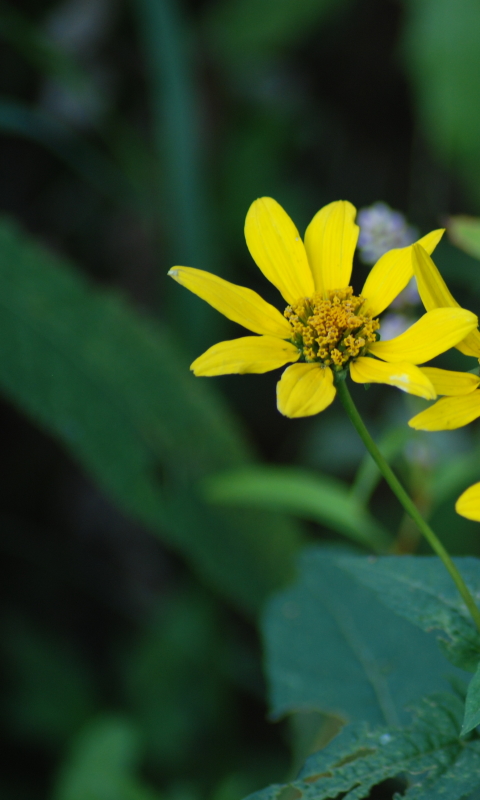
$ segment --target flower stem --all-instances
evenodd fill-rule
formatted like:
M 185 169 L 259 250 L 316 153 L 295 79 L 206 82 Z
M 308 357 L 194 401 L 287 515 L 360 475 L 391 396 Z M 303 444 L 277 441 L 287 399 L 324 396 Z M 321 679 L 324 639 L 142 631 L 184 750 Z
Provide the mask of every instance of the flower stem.
M 336 387 L 339 396 L 348 416 L 373 459 L 387 482 L 407 513 L 413 520 L 434 551 L 441 559 L 453 580 L 475 623 L 476 627 L 480 632 L 480 612 L 459 571 L 447 551 L 434 532 L 424 519 L 383 456 L 369 433 L 356 407 L 348 389 L 345 380 L 339 380 Z

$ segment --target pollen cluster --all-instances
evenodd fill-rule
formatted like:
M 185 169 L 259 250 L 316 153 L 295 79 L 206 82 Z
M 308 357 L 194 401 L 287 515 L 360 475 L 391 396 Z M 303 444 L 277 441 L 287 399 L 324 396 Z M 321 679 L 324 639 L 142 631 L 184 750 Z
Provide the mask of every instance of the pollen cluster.
M 308 298 L 302 298 L 287 308 L 284 313 L 292 328 L 292 342 L 301 349 L 305 362 L 321 362 L 340 372 L 351 359 L 365 354 L 370 344 L 377 340 L 376 332 L 380 326 L 379 320 L 366 314 L 360 313 L 365 298 L 354 296 L 352 286 L 345 289 L 329 291 L 327 300 L 320 292 Z

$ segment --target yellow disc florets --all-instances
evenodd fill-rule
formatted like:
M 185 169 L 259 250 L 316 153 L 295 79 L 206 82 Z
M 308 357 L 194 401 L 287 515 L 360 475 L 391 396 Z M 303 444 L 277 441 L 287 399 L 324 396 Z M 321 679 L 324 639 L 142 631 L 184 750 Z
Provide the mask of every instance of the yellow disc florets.
M 365 298 L 354 296 L 352 287 L 330 291 L 327 299 L 319 292 L 308 298 L 302 298 L 287 308 L 284 313 L 292 328 L 292 340 L 301 350 L 306 362 L 321 362 L 338 371 L 342 370 L 350 360 L 366 353 L 369 345 L 377 340 L 376 332 L 380 326 L 379 320 L 367 314 L 360 313 Z

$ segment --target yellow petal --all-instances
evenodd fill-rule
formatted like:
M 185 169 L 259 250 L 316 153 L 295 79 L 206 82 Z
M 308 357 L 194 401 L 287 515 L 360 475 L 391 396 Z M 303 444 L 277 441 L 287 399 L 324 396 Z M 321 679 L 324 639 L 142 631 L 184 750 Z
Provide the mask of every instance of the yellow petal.
M 272 336 L 251 336 L 218 343 L 210 348 L 193 362 L 190 368 L 196 376 L 213 376 L 227 374 L 262 373 L 273 370 L 288 363 L 297 361 L 300 356 L 299 350 L 291 343 Z
M 477 389 L 480 383 L 480 377 L 467 372 L 460 372 L 428 367 L 421 367 L 421 372 L 428 377 L 434 387 L 437 394 L 440 395 L 454 396 L 465 395 L 470 393 Z
M 456 345 L 456 348 L 465 355 L 480 358 L 480 332 L 478 329 L 474 329 L 471 333 L 466 336 L 461 342 Z
M 450 292 L 438 269 L 424 248 L 418 244 L 413 246 L 413 266 L 420 296 L 427 311 L 442 307 L 460 307 Z M 473 330 L 465 339 L 456 345 L 459 350 L 466 355 L 480 357 L 480 334 L 479 330 Z
M 349 201 L 337 201 L 329 204 L 321 209 L 315 216 L 307 228 L 305 235 L 305 246 L 314 279 L 316 291 L 326 294 L 329 290 L 344 288 L 350 284 L 354 252 L 357 243 L 359 228 L 355 223 L 356 209 Z
M 275 307 L 268 303 L 255 292 L 248 288 L 235 285 L 206 271 L 186 267 L 176 266 L 169 271 L 168 275 L 204 300 L 229 319 L 258 334 L 271 335 L 286 339 L 290 337 L 292 332 L 290 326 L 285 318 Z
M 436 393 L 434 387 L 430 381 L 417 366 L 407 362 L 398 362 L 393 364 L 366 357 L 360 357 L 350 364 L 350 373 L 352 380 L 358 383 L 381 383 L 395 386 L 401 390 L 428 400 L 436 399 Z
M 372 268 L 367 278 L 361 293 L 365 300 L 364 310 L 370 312 L 372 316 L 376 316 L 386 309 L 390 304 L 406 286 L 413 276 L 412 245 L 404 248 L 390 250 L 382 256 Z M 421 238 L 417 244 L 421 244 L 428 253 L 432 253 L 444 233 L 444 228 L 433 231 Z
M 454 346 L 478 325 L 478 319 L 472 312 L 459 308 L 438 308 L 425 314 L 405 332 L 391 340 L 377 342 L 369 346 L 369 351 L 381 359 L 392 362 L 405 361 L 415 364 L 422 364 Z
M 446 397 L 441 399 L 429 408 L 418 414 L 409 421 L 409 426 L 418 430 L 436 431 L 445 430 L 453 430 L 468 424 L 480 416 L 480 391 L 476 391 L 470 394 L 454 397 Z
M 245 234 L 247 245 L 254 260 L 267 279 L 277 288 L 288 303 L 293 303 L 302 297 L 311 296 L 314 291 L 314 284 L 304 245 L 294 224 L 282 207 L 273 198 L 265 197 L 253 202 L 247 214 L 245 225 Z
M 456 513 L 474 521 L 480 521 L 480 483 L 476 483 L 467 489 L 458 499 L 455 506 Z
M 291 366 L 286 369 L 277 385 L 277 408 L 284 415 L 291 418 L 309 416 L 319 413 L 331 404 L 336 394 L 336 390 L 333 381 L 333 373 L 329 367 L 324 368 L 317 364 L 308 364 L 302 363 Z

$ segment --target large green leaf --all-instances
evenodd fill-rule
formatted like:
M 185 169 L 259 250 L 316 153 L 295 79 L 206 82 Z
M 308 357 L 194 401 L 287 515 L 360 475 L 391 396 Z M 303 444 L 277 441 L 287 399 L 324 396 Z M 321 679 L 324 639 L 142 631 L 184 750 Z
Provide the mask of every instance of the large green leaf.
M 462 734 L 466 734 L 468 733 L 480 724 L 480 667 L 476 667 L 478 668 L 470 682 L 467 694 L 465 708 L 465 713 L 462 730 Z
M 438 652 L 435 640 L 399 618 L 381 605 L 372 593 L 360 586 L 334 563 L 339 554 L 317 547 L 308 549 L 302 554 L 299 578 L 295 585 L 275 597 L 268 606 L 263 624 L 266 649 L 266 664 L 270 682 L 272 712 L 276 716 L 295 711 L 324 711 L 352 721 L 394 724 L 405 718 L 405 706 L 429 690 L 446 688 L 443 675 L 453 670 Z
M 337 479 L 302 469 L 264 466 L 251 466 L 213 476 L 205 482 L 206 498 L 216 504 L 279 510 L 310 520 L 316 521 L 375 551 L 387 551 L 391 544 L 390 536 L 350 492 L 348 485 Z
M 480 6 L 476 0 L 407 0 L 405 63 L 412 80 L 417 102 L 417 112 L 423 125 L 424 132 L 438 154 L 447 166 L 456 168 L 478 200 L 480 196 L 480 147 L 479 142 L 480 120 L 480 107 L 478 100 L 480 89 L 480 49 L 478 45 L 478 32 L 480 28 Z
M 438 557 L 408 556 L 374 558 L 341 557 L 338 561 L 339 566 L 375 592 L 381 602 L 425 631 L 437 630 L 439 642 L 448 658 L 461 668 L 474 672 L 480 659 L 480 635 L 474 625 L 453 581 Z M 474 598 L 480 599 L 480 559 L 467 557 L 454 560 Z
M 249 800 L 325 800 L 341 796 L 345 800 L 357 800 L 370 796 L 370 789 L 388 778 L 400 776 L 408 779 L 408 788 L 402 796 L 411 800 L 438 800 L 444 798 L 460 800 L 480 786 L 480 740 L 476 738 L 469 741 L 460 739 L 460 728 L 464 705 L 458 698 L 447 694 L 437 694 L 424 699 L 416 710 L 412 726 L 405 728 L 370 729 L 365 723 L 348 726 L 329 746 L 309 758 L 297 779 L 288 784 L 275 785 L 250 796 Z
M 231 513 L 206 507 L 196 495 L 195 485 L 206 475 L 247 463 L 252 459 L 235 424 L 215 394 L 213 385 L 189 375 L 188 364 L 173 335 L 134 311 L 119 296 L 95 289 L 66 263 L 57 261 L 4 221 L 0 221 L 0 389 L 35 422 L 61 442 L 119 507 L 139 520 L 187 558 L 195 569 L 244 609 L 255 610 L 271 589 L 286 579 L 298 541 L 297 530 L 280 515 L 247 511 Z

